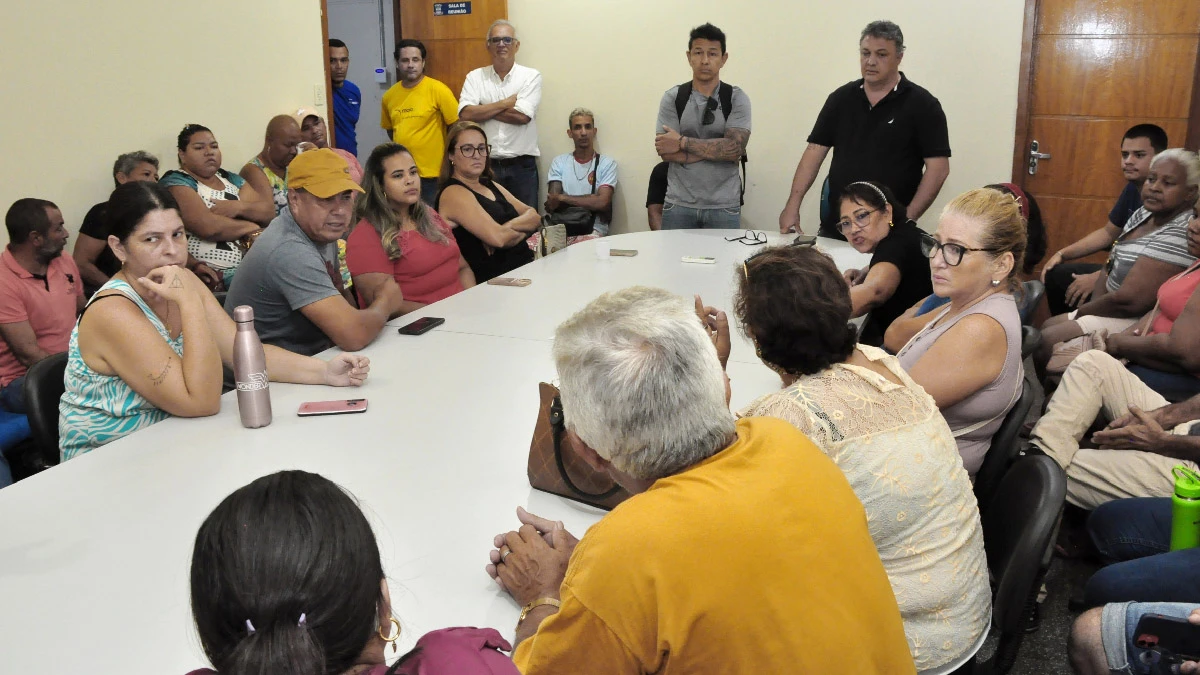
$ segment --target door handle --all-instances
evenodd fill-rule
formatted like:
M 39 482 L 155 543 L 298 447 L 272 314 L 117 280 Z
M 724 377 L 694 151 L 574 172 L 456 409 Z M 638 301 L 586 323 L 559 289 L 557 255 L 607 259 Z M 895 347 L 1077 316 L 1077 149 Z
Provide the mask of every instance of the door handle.
M 1028 171 L 1029 175 L 1033 175 L 1037 174 L 1038 164 L 1040 160 L 1050 160 L 1053 156 L 1049 153 L 1045 153 L 1039 152 L 1040 145 L 1037 140 L 1032 140 L 1030 144 L 1028 167 Z

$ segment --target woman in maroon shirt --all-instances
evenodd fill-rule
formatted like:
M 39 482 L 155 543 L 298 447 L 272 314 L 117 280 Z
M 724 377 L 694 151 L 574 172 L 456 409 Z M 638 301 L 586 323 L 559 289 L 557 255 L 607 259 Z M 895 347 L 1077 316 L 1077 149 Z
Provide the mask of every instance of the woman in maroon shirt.
M 360 219 L 347 241 L 347 264 L 361 303 L 370 303 L 389 275 L 396 280 L 405 298 L 399 314 L 408 313 L 475 285 L 475 277 L 461 253 L 449 226 L 436 211 L 420 200 L 420 176 L 410 152 L 403 145 L 389 143 L 378 146 L 370 155 L 364 170 L 363 184 L 366 194 L 359 198 L 355 215 Z

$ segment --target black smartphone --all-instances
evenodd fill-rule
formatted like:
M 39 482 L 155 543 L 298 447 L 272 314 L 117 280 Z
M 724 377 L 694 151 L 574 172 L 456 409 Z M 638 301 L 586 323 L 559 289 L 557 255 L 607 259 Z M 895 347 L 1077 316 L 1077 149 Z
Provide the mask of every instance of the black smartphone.
M 1135 630 L 1135 644 L 1138 648 L 1154 650 L 1176 662 L 1180 660 L 1200 660 L 1200 625 L 1191 624 L 1187 619 L 1171 617 L 1159 614 L 1146 614 L 1141 617 Z
M 793 245 L 800 246 L 806 246 L 816 244 L 817 235 L 812 235 L 800 234 L 793 240 Z
M 399 328 L 398 333 L 405 335 L 421 335 L 444 323 L 445 318 L 429 317 L 425 317 L 405 326 Z

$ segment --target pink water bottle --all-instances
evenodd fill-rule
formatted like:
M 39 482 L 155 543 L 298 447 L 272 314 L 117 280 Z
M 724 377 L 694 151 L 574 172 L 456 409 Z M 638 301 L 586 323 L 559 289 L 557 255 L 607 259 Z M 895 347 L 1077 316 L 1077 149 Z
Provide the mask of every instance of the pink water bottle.
M 233 365 L 239 409 L 242 423 L 246 428 L 257 428 L 269 425 L 272 420 L 272 411 L 264 348 L 255 329 L 253 307 L 246 305 L 235 307 L 233 315 L 237 328 L 233 346 Z

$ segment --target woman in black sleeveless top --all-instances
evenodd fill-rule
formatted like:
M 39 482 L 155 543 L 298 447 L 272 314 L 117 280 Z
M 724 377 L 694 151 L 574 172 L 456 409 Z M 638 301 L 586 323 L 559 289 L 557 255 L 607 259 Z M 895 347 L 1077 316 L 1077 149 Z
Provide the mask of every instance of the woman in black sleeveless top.
M 474 122 L 459 121 L 448 130 L 447 149 L 441 176 L 441 186 L 433 207 L 453 226 L 453 232 L 461 252 L 479 283 L 507 273 L 533 260 L 534 254 L 525 241 L 529 234 L 537 230 L 540 220 L 537 210 L 520 202 L 506 189 L 492 180 L 486 133 Z

